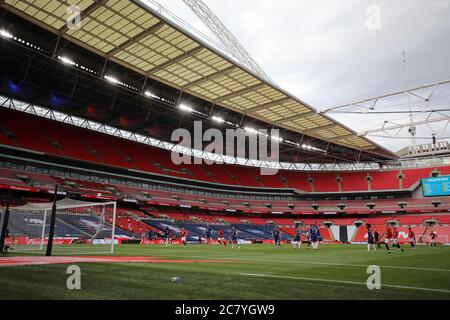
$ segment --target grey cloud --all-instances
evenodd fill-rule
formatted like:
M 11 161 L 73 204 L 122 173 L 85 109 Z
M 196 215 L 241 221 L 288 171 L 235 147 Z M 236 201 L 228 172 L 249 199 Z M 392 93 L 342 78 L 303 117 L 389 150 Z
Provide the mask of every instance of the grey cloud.
M 276 83 L 317 109 L 324 108 L 405 89 L 405 82 L 401 51 L 406 50 L 408 57 L 408 85 L 412 87 L 450 78 L 450 0 L 372 0 L 316 0 L 312 1 L 284 0 L 277 1 L 269 0 L 204 0 L 235 35 Z M 358 132 L 381 124 L 382 120 L 392 120 L 400 116 L 333 116 Z M 208 30 L 181 0 L 159 0 L 163 5 L 205 33 L 212 35 Z M 366 27 L 367 7 L 377 5 L 381 10 L 381 30 L 370 30 Z M 374 138 L 375 141 L 395 151 L 409 144 L 410 140 L 402 140 Z M 418 129 L 418 135 L 431 136 L 431 132 L 445 129 L 442 124 Z M 439 106 L 450 107 L 450 101 L 441 99 L 434 103 Z M 402 101 L 392 101 L 397 104 L 406 103 L 406 98 Z

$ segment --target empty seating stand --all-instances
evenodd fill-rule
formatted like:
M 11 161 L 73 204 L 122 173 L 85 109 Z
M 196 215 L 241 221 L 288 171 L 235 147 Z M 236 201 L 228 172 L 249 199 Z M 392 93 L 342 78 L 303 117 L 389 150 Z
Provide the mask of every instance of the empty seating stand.
M 342 172 L 344 173 L 339 173 L 338 175 L 341 179 L 341 191 L 345 192 L 358 191 L 368 191 L 367 173 L 353 172 Z M 335 177 L 336 181 L 337 177 Z
M 374 172 L 370 173 L 371 179 L 371 190 L 393 190 L 404 189 L 404 185 L 400 188 L 399 170 L 395 170 L 393 171 L 386 171 Z
M 302 191 L 309 192 L 313 191 L 312 190 L 310 184 L 308 181 L 308 177 L 306 173 L 300 172 L 285 172 L 284 176 L 287 182 L 287 185 L 289 188 L 298 189 Z
M 359 172 L 302 172 L 280 171 L 277 175 L 271 176 L 262 175 L 259 168 L 217 164 L 211 165 L 186 164 L 178 166 L 172 162 L 170 151 L 157 148 L 101 133 L 16 111 L 2 108 L 0 112 L 0 144 L 82 161 L 105 164 L 110 166 L 138 170 L 155 174 L 166 175 L 192 180 L 197 180 L 228 185 L 236 185 L 260 188 L 292 188 L 307 192 L 365 192 L 369 190 L 369 184 L 371 191 L 408 189 L 418 184 L 421 178 L 429 178 L 432 171 L 436 170 L 442 174 L 450 174 L 450 166 L 445 167 Z M 370 184 L 366 179 L 370 176 Z M 398 178 L 401 173 L 402 179 Z

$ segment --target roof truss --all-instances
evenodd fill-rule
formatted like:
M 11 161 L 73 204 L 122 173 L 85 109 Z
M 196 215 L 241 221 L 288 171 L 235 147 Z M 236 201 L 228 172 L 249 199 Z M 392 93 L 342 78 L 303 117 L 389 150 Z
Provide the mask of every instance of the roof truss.
M 324 115 L 316 113 L 314 109 L 273 85 L 268 83 L 241 66 L 219 53 L 201 40 L 174 25 L 161 15 L 137 0 L 129 1 L 105 0 L 79 0 L 74 3 L 82 8 L 82 22 L 80 30 L 71 30 L 66 25 L 66 9 L 68 4 L 66 0 L 47 0 L 36 6 L 36 1 L 18 0 L 2 0 L 0 6 L 25 18 L 105 58 L 122 65 L 134 71 L 181 90 L 185 90 L 194 96 L 255 118 L 301 134 L 307 134 L 315 138 L 359 150 L 372 146 L 375 148 L 382 149 L 366 138 L 360 136 Z M 305 117 L 310 123 L 306 126 L 294 122 Z M 395 157 L 392 153 L 382 150 L 387 157 Z

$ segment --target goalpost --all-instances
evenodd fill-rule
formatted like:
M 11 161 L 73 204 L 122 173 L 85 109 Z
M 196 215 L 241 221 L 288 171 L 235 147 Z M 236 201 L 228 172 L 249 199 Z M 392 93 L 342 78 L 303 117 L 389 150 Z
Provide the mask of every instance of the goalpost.
M 80 201 L 67 198 L 56 202 L 56 217 L 52 250 L 52 254 L 59 255 L 76 255 L 114 253 L 115 237 L 116 202 L 94 203 Z M 10 246 L 11 252 L 45 253 L 48 243 L 53 202 L 29 204 L 18 207 L 10 207 L 10 217 L 8 226 L 9 236 L 6 240 L 6 244 Z
M 441 245 L 447 246 L 450 245 L 448 240 L 449 240 L 447 235 L 438 235 L 436 240 L 436 244 Z M 430 235 L 426 235 L 428 236 L 423 237 L 423 244 L 428 245 L 430 245 L 432 241 Z
M 424 235 L 426 236 L 421 235 L 423 236 L 416 236 L 416 243 L 422 245 L 430 245 L 432 240 L 431 239 L 430 235 Z M 439 245 L 450 246 L 448 235 L 438 235 L 436 241 L 437 244 Z

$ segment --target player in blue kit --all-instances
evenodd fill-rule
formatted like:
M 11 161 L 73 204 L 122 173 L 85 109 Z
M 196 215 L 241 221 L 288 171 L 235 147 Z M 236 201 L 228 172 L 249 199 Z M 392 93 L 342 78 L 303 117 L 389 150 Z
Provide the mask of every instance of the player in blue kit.
M 311 245 L 314 251 L 319 249 L 318 240 L 319 242 L 319 230 L 315 224 L 312 224 L 310 230 L 309 229 L 310 238 Z
M 170 243 L 171 245 L 171 235 L 169 227 L 166 227 L 165 231 L 164 232 L 165 246 L 167 247 Z
M 276 247 L 277 248 L 281 247 L 280 242 L 280 231 L 278 227 L 275 227 L 272 233 L 273 234 L 274 242 L 274 243 Z
M 213 232 L 211 227 L 208 226 L 206 231 L 205 236 L 207 240 L 206 239 L 207 243 L 208 244 L 213 244 L 212 232 Z
M 238 243 L 238 232 L 234 226 L 232 229 L 231 235 L 231 239 L 232 247 L 233 249 L 235 245 L 237 245 L 239 249 L 240 247 L 240 245 Z
M 300 249 L 302 241 L 301 240 L 301 231 L 298 225 L 296 225 L 295 230 L 295 234 L 292 244 L 293 242 L 294 249 L 298 248 L 299 249 Z
M 371 228 L 371 225 L 369 224 L 366 225 L 367 229 L 367 251 L 370 252 L 370 248 L 372 247 L 375 252 L 376 250 L 375 243 L 374 234 Z

